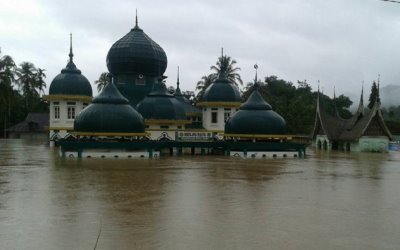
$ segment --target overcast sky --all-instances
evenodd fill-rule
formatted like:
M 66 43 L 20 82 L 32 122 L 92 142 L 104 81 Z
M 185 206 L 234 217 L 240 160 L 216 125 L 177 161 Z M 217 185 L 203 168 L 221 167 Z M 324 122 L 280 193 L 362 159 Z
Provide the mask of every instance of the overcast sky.
M 381 75 L 381 86 L 400 83 L 400 4 L 385 2 L 377 0 L 336 0 L 332 1 L 310 0 L 264 0 L 242 1 L 183 1 L 171 0 L 167 1 L 97 0 L 90 1 L 78 0 L 61 1 L 55 0 L 0 0 L 0 46 L 3 54 L 11 55 L 17 63 L 29 61 L 46 70 L 48 87 L 54 78 L 67 63 L 69 48 L 69 33 L 73 33 L 74 62 L 91 83 L 95 92 L 94 82 L 102 72 L 107 71 L 106 62 L 106 55 L 113 43 L 129 32 L 134 25 L 135 9 L 138 8 L 139 26 L 165 50 L 168 58 L 167 85 L 175 85 L 177 66 L 181 68 L 181 89 L 186 90 L 194 90 L 197 82 L 202 76 L 209 73 L 209 67 L 215 63 L 223 46 L 226 54 L 237 60 L 245 84 L 254 78 L 253 64 L 259 64 L 259 76 L 274 75 L 294 83 L 306 79 L 316 91 L 318 79 L 325 94 L 333 95 L 333 85 L 338 93 L 354 97 L 359 95 L 363 80 L 368 93 L 371 82 Z

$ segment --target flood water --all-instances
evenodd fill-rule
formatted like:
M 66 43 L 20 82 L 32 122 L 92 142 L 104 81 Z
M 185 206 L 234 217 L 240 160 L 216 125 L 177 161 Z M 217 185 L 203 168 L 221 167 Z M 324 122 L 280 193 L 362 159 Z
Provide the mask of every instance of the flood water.
M 233 159 L 222 156 L 169 157 L 149 160 L 93 159 L 60 159 L 55 150 L 50 149 L 42 143 L 19 140 L 0 140 L 0 249 L 94 249 L 147 249 L 400 249 L 400 152 L 392 152 L 388 154 L 346 153 L 319 153 L 309 150 L 307 159 Z

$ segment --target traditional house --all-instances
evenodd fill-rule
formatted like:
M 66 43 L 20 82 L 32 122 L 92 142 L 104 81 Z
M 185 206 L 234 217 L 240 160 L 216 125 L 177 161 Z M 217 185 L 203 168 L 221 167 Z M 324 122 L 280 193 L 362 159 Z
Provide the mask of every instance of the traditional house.
M 43 139 L 48 140 L 49 118 L 49 114 L 45 113 L 29 113 L 25 119 L 25 120 L 11 127 L 6 130 L 9 138 L 33 139 Z
M 362 92 L 358 108 L 354 115 L 348 119 L 341 118 L 335 106 L 335 110 L 334 115 L 328 114 L 321 105 L 319 93 L 318 93 L 315 123 L 312 135 L 313 144 L 317 149 L 332 150 L 359 151 L 376 152 L 387 152 L 392 135 L 386 125 L 381 110 L 379 97 L 375 102 L 374 106 L 366 113 L 365 110 L 363 100 L 363 90 Z

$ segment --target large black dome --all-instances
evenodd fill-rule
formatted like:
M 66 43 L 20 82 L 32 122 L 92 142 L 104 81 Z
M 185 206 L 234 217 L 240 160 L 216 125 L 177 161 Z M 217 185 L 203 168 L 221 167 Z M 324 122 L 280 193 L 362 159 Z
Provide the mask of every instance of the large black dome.
M 107 66 L 110 73 L 114 75 L 123 74 L 134 74 L 138 75 L 140 74 L 150 76 L 162 76 L 167 67 L 167 57 L 165 51 L 139 28 L 137 24 L 129 33 L 114 43 L 110 49 L 107 56 Z
M 245 103 L 241 105 L 240 110 L 233 115 L 225 124 L 225 133 L 228 134 L 274 134 L 272 135 L 285 134 L 286 132 L 286 122 L 280 115 L 273 111 L 271 106 L 266 102 L 261 95 L 258 90 L 258 85 L 253 92 Z
M 103 89 L 99 95 L 94 98 L 91 104 L 79 113 L 74 122 L 74 131 L 84 133 L 117 133 L 144 134 L 145 130 L 143 118 L 135 109 L 130 106 L 128 100 L 121 95 L 113 83 L 108 83 Z

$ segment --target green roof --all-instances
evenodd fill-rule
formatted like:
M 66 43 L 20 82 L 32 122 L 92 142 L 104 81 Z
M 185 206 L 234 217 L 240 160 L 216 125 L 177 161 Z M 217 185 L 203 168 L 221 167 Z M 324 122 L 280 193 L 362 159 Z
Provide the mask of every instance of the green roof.
M 241 105 L 240 110 L 233 115 L 225 124 L 225 133 L 228 134 L 286 134 L 286 122 L 280 115 L 273 111 L 271 106 L 265 101 L 259 92 L 257 85 L 253 92 L 245 103 Z
M 173 95 L 168 92 L 164 83 L 160 82 L 160 83 L 155 84 L 153 90 L 137 105 L 137 109 L 142 115 L 145 119 L 168 120 L 186 120 L 185 111 L 181 102 L 176 99 Z
M 226 78 L 224 73 L 223 73 L 219 75 L 219 76 L 205 91 L 203 96 L 201 100 L 201 102 L 241 102 L 241 99 L 239 89 L 232 83 Z
M 92 104 L 91 104 L 79 113 L 74 122 L 74 130 L 78 132 L 124 133 L 143 133 L 145 129 L 143 118 L 135 109 L 130 106 L 128 100 L 121 95 L 113 83 L 108 83 L 103 89 L 99 95 L 94 98 Z
M 162 76 L 167 67 L 167 57 L 165 51 L 139 28 L 137 24 L 133 29 L 123 37 L 114 43 L 110 49 L 107 56 L 107 66 L 109 70 L 113 75 L 126 74 L 133 74 L 137 75 L 141 74 L 149 76 Z
M 62 72 L 56 76 L 52 81 L 50 85 L 49 91 L 49 95 L 69 95 L 88 96 L 92 97 L 92 88 L 88 80 L 74 64 L 71 58 L 66 67 L 60 71 Z

